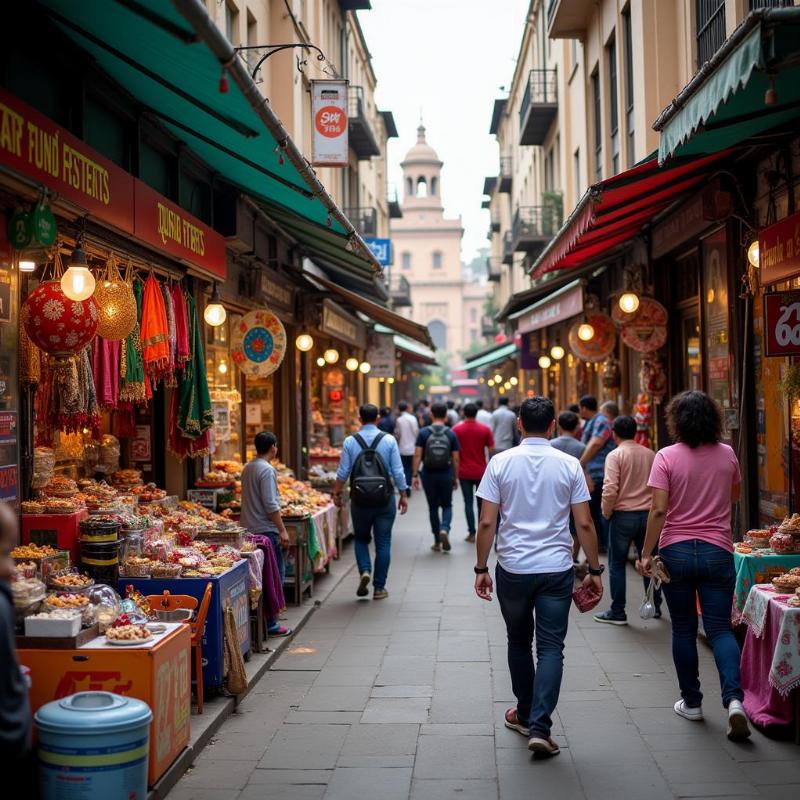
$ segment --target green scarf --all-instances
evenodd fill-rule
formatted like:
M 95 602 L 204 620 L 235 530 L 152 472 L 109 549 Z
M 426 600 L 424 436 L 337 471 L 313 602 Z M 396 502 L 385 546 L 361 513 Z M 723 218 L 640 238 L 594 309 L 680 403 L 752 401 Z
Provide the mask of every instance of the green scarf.
M 186 295 L 189 329 L 189 340 L 191 344 L 192 354 L 178 384 L 179 401 L 177 426 L 184 437 L 194 439 L 200 436 L 207 430 L 212 427 L 214 422 L 213 413 L 205 369 L 205 364 L 201 329 L 197 317 L 195 299 L 190 295 Z
M 137 305 L 137 322 L 132 332 L 124 341 L 121 351 L 120 384 L 119 400 L 134 403 L 140 403 L 146 400 L 145 380 L 140 335 L 139 322 L 141 315 L 143 292 L 143 283 L 137 278 L 133 283 L 133 291 Z

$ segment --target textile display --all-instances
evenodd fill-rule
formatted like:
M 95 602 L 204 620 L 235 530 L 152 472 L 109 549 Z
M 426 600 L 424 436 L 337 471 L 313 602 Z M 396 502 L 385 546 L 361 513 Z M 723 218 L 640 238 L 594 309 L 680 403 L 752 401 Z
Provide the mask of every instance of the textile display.
M 271 540 L 268 536 L 259 534 L 255 535 L 251 534 L 249 538 L 254 542 L 259 550 L 263 552 L 264 558 L 262 576 L 262 588 L 264 599 L 263 607 L 265 620 L 277 619 L 279 614 L 286 608 L 286 603 L 277 562 Z
M 742 613 L 752 586 L 759 584 L 767 584 L 775 577 L 788 572 L 791 568 L 800 566 L 800 555 L 776 554 L 770 552 L 763 556 L 758 550 L 748 554 L 734 552 L 734 562 L 736 573 L 736 579 L 733 609 L 733 621 L 736 625 L 741 621 Z

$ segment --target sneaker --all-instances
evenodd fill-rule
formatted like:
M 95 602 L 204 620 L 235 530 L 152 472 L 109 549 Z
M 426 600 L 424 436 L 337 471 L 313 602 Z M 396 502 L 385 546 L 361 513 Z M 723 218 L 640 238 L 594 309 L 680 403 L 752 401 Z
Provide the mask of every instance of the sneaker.
M 434 552 L 441 552 L 442 548 L 441 544 L 437 543 L 433 545 L 432 545 L 430 549 Z
M 379 589 L 375 589 L 373 593 L 373 600 L 379 600 L 387 598 L 389 595 L 388 591 L 384 588 Z
M 727 738 L 732 741 L 743 741 L 750 737 L 751 733 L 749 726 L 748 720 L 741 701 L 735 699 L 730 701 L 728 708 L 728 717 Z
M 356 593 L 357 597 L 366 597 L 368 594 L 368 588 L 371 578 L 369 571 L 361 573 L 359 584 Z
M 470 534 L 466 537 L 465 537 L 464 541 L 470 543 L 474 543 L 476 540 L 476 535 L 474 534 Z
M 439 534 L 439 540 L 443 551 L 448 553 L 451 549 L 451 545 L 449 539 L 449 533 L 445 530 L 441 530 Z
M 279 625 L 278 625 L 275 627 L 267 630 L 267 635 L 271 637 L 285 637 L 289 636 L 293 633 L 293 629 Z
M 622 626 L 627 625 L 627 616 L 621 616 L 614 614 L 610 609 L 606 611 L 592 616 L 596 622 Z
M 530 737 L 530 729 L 522 723 L 519 719 L 515 708 L 510 708 L 505 712 L 504 719 L 505 727 L 517 732 L 526 737 Z
M 676 714 L 690 721 L 702 721 L 704 718 L 701 706 L 695 707 L 691 707 L 686 704 L 685 700 L 681 699 L 674 704 L 674 710 Z
M 554 756 L 560 753 L 560 749 L 557 743 L 550 737 L 544 737 L 537 735 L 529 739 L 528 747 L 529 751 L 545 756 L 550 757 Z

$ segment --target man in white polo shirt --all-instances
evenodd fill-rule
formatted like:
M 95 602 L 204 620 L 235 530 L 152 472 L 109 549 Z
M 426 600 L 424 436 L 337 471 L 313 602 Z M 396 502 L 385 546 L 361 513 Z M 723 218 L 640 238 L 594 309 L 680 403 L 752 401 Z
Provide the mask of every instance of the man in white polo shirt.
M 476 546 L 477 556 L 475 590 L 481 599 L 490 600 L 493 584 L 487 564 L 497 529 L 497 595 L 507 629 L 509 667 L 517 706 L 506 711 L 505 726 L 529 738 L 528 750 L 547 756 L 557 755 L 560 749 L 551 737 L 552 715 L 558 701 L 563 670 L 563 651 L 574 580 L 569 514 L 573 513 L 577 535 L 589 563 L 589 573 L 583 583 L 603 594 L 597 540 L 588 504 L 590 496 L 582 468 L 577 459 L 549 446 L 556 419 L 553 404 L 548 398 L 537 397 L 524 400 L 517 423 L 522 439 L 521 444 L 492 457 L 476 494 L 483 500 Z M 536 633 L 537 660 L 535 670 L 532 651 L 534 629 Z

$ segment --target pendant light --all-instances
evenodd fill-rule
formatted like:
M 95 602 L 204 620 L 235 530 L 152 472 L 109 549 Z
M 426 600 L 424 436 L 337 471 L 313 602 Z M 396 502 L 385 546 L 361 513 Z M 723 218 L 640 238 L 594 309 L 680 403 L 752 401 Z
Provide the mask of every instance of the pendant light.
M 565 354 L 565 350 L 560 344 L 556 344 L 551 347 L 550 356 L 553 360 L 558 361 L 564 358 Z
M 638 310 L 640 303 L 640 297 L 633 291 L 625 291 L 619 298 L 618 303 L 620 310 L 627 314 L 633 314 Z
M 330 364 L 334 364 L 338 362 L 339 358 L 339 352 L 334 348 L 328 348 L 324 353 L 323 358 L 326 363 Z
M 86 254 L 82 247 L 81 237 L 79 236 L 71 256 L 68 268 L 61 278 L 61 288 L 64 295 L 69 299 L 75 301 L 84 301 L 91 297 L 94 292 L 96 283 L 94 277 L 88 267 Z
M 308 352 L 314 347 L 314 339 L 309 333 L 301 333 L 296 337 L 295 344 L 297 349 L 302 352 Z
M 579 326 L 577 334 L 579 339 L 585 342 L 590 341 L 594 338 L 595 332 L 594 327 L 588 322 L 584 322 Z
M 538 364 L 541 369 L 548 369 L 551 365 L 551 360 L 549 356 L 545 354 L 540 356 L 538 360 Z
M 216 280 L 213 285 L 212 294 L 209 302 L 206 306 L 204 312 L 204 319 L 207 324 L 212 327 L 219 327 L 225 322 L 227 315 L 226 309 L 222 306 L 219 294 Z
M 346 369 L 352 372 L 356 371 L 359 367 L 359 363 L 358 359 L 354 357 L 351 357 L 346 360 L 345 365 Z
M 760 268 L 760 251 L 758 238 L 755 238 L 749 246 L 747 250 L 747 257 L 750 264 L 755 268 Z
M 326 365 L 326 359 L 320 356 L 316 359 L 316 363 L 318 367 L 325 367 Z
M 371 369 L 371 364 L 367 361 L 363 361 L 359 366 L 359 371 L 363 374 L 368 374 Z

